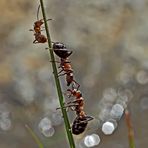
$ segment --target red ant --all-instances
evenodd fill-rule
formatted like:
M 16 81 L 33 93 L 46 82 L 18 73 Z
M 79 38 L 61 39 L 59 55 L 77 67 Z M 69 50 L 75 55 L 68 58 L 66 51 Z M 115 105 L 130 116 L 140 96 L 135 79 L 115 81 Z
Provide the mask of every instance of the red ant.
M 61 71 L 58 72 L 59 75 L 57 76 L 61 76 L 66 75 L 66 78 L 67 86 L 71 86 L 69 85 L 73 83 L 71 82 L 74 82 L 72 86 L 73 88 L 75 84 L 77 85 L 77 89 L 81 86 L 74 80 L 73 71 L 73 70 L 69 61 L 67 57 L 66 59 L 61 58 L 61 60 L 59 68 L 61 68 Z M 64 73 L 61 72 L 65 71 L 64 72 Z M 63 74 L 60 74 L 61 73 Z
M 90 116 L 87 116 L 85 112 L 84 111 L 84 98 L 82 97 L 82 93 L 79 91 L 75 89 L 71 90 L 71 89 L 66 90 L 68 91 L 72 94 L 71 95 L 75 97 L 75 101 L 71 102 L 70 103 L 74 103 L 74 104 L 67 106 L 69 107 L 73 107 L 75 108 L 70 108 L 75 111 L 76 111 L 77 116 L 74 120 L 72 126 L 72 133 L 76 135 L 80 134 L 84 132 L 87 126 L 89 120 L 90 121 L 94 119 L 94 118 Z M 69 104 L 69 102 L 67 103 Z
M 70 110 L 76 111 L 77 117 L 78 115 L 81 119 L 82 118 L 87 115 L 85 114 L 84 109 L 84 97 L 83 99 L 82 94 L 79 90 L 75 89 L 67 89 L 67 91 L 69 91 L 71 93 L 68 97 L 71 97 L 71 95 L 76 98 L 75 99 L 75 100 L 71 102 L 66 103 L 69 105 L 65 106 L 66 108 L 69 107 L 72 109 Z
M 57 67 L 62 69 L 58 72 L 58 76 L 61 76 L 66 75 L 66 78 L 67 86 L 71 86 L 69 85 L 73 83 L 71 82 L 74 82 L 72 86 L 74 88 L 75 83 L 77 86 L 77 90 L 80 86 L 74 79 L 73 73 L 73 69 L 72 68 L 69 59 L 68 61 L 68 57 L 72 54 L 72 51 L 69 51 L 64 44 L 59 42 L 55 42 L 54 44 L 53 42 L 53 50 L 57 56 L 58 55 L 61 59 L 61 61 L 60 62 L 56 61 L 57 62 L 61 64 L 59 65 L 61 66 Z M 63 72 L 65 73 L 62 73 Z
M 36 44 L 37 43 L 43 43 L 47 42 L 47 39 L 45 35 L 41 34 L 41 30 L 42 32 L 41 27 L 44 23 L 42 18 L 41 20 L 40 18 L 40 21 L 38 15 L 39 15 L 40 5 L 38 6 L 37 15 L 37 20 L 38 21 L 34 22 L 34 29 L 30 29 L 30 31 L 34 31 L 35 33 L 34 32 L 35 40 L 32 42 Z M 53 19 L 49 19 L 46 21 L 51 20 Z
M 47 42 L 47 40 L 46 36 L 40 33 L 34 33 L 35 39 L 33 42 L 34 44 L 39 43 L 43 43 Z
M 77 115 L 74 121 L 73 120 L 72 129 L 72 133 L 77 135 L 82 133 L 86 129 L 88 122 L 89 121 L 93 120 L 93 117 L 89 116 L 88 117 L 84 111 L 84 97 L 83 99 L 82 94 L 79 90 L 73 89 L 74 90 L 69 89 L 66 91 L 68 91 L 72 94 L 68 97 L 72 96 L 71 95 L 75 97 L 75 100 L 71 102 L 65 103 L 67 104 L 63 107 L 65 108 L 69 108 L 74 111 L 76 111 L 76 115 Z M 58 107 L 57 109 L 59 109 Z

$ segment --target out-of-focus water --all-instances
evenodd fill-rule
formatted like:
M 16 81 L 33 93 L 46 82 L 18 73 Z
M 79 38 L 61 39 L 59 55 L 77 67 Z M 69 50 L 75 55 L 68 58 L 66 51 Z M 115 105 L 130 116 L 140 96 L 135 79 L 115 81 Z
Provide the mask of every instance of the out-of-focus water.
M 85 109 L 86 113 L 97 118 L 89 126 L 88 131 L 82 136 L 74 136 L 78 148 L 84 147 L 84 139 L 87 134 L 91 135 L 95 134 L 99 135 L 99 138 L 95 135 L 101 142 L 95 147 L 104 148 L 128 148 L 128 137 L 127 128 L 123 117 L 117 121 L 118 126 L 111 136 L 105 136 L 101 131 L 102 123 L 110 119 L 114 112 L 110 113 L 114 104 L 121 104 L 125 109 L 128 105 L 134 127 L 136 147 L 147 148 L 148 142 L 147 143 L 148 132 L 147 128 L 148 118 L 148 49 L 148 21 L 147 17 L 148 11 L 148 0 L 107 0 L 101 1 L 96 0 L 92 1 L 88 0 L 84 1 L 80 0 L 73 1 L 63 0 L 45 0 L 47 14 L 48 18 L 52 18 L 53 21 L 48 22 L 51 35 L 52 41 L 60 41 L 65 43 L 73 52 L 70 59 L 74 72 L 75 79 L 81 84 L 80 89 L 85 100 Z M 46 147 L 51 147 L 58 148 L 59 146 L 64 148 L 69 147 L 65 138 L 63 121 L 60 110 L 56 110 L 59 104 L 56 90 L 51 65 L 46 48 L 48 44 L 33 44 L 34 37 L 32 32 L 28 30 L 33 28 L 33 24 L 36 19 L 37 8 L 39 3 L 35 1 L 23 0 L 16 0 L 10 1 L 0 0 L 0 15 L 1 19 L 0 28 L 0 84 L 0 148 L 16 148 L 37 148 L 36 144 L 25 127 L 27 123 L 39 137 Z M 64 93 L 67 88 L 64 77 L 60 77 L 63 88 Z M 71 123 L 76 114 L 69 112 L 69 116 Z M 49 127 L 45 124 L 50 122 Z M 42 17 L 40 12 L 40 19 Z

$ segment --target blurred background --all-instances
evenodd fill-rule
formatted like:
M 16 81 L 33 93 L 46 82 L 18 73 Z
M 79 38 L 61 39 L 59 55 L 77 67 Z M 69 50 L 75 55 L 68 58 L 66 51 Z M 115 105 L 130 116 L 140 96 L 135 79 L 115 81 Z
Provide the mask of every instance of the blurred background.
M 65 43 L 67 47 L 74 51 L 70 58 L 74 71 L 75 78 L 80 85 L 80 89 L 85 99 L 85 109 L 86 113 L 104 122 L 109 116 L 110 109 L 115 102 L 122 102 L 125 108 L 128 105 L 134 127 L 136 147 L 147 148 L 148 143 L 147 139 L 148 135 L 147 125 L 148 125 L 148 30 L 148 0 L 84 0 L 44 0 L 48 17 L 55 20 L 48 22 L 50 30 L 52 41 L 59 41 Z M 0 148 L 16 148 L 38 148 L 29 132 L 25 127 L 26 123 L 34 131 L 46 147 L 63 148 L 69 148 L 65 136 L 63 121 L 60 110 L 56 112 L 56 109 L 59 105 L 51 64 L 49 61 L 48 53 L 45 49 L 48 44 L 33 44 L 34 37 L 32 32 L 28 30 L 33 28 L 33 24 L 36 20 L 37 8 L 39 4 L 38 0 L 31 1 L 29 0 L 0 0 L 0 16 L 1 20 L 0 25 L 0 87 Z M 118 127 L 112 135 L 106 136 L 100 131 L 101 123 L 97 124 L 93 122 L 89 129 L 89 133 L 95 133 L 99 135 L 101 140 L 100 144 L 95 147 L 102 148 L 128 148 L 128 143 L 127 128 L 123 117 L 118 123 Z M 81 148 L 85 147 L 81 142 L 85 135 L 80 136 L 75 136 L 75 140 L 77 144 L 77 148 Z M 64 77 L 60 77 L 63 88 L 63 93 L 66 89 Z M 69 112 L 70 123 L 76 117 L 74 113 Z M 104 98 L 111 98 L 111 102 L 110 99 L 104 101 Z M 119 98 L 124 98 L 123 101 Z M 40 12 L 40 19 L 42 17 Z

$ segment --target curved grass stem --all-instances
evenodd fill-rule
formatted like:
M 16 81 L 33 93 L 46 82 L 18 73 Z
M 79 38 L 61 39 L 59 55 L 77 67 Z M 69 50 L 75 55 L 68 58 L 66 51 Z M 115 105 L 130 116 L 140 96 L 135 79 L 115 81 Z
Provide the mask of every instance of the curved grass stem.
M 31 128 L 26 124 L 25 126 L 28 131 L 38 146 L 38 148 L 44 148 L 44 146 L 40 140 Z
M 66 109 L 65 110 L 63 106 L 64 104 L 64 100 L 61 88 L 60 82 L 58 76 L 56 65 L 54 61 L 55 61 L 54 55 L 52 50 L 51 49 L 52 47 L 50 35 L 47 22 L 46 15 L 45 11 L 44 6 L 43 0 L 40 0 L 40 3 L 43 16 L 45 27 L 46 32 L 47 36 L 49 51 L 49 57 L 51 57 L 52 65 L 54 76 L 57 89 L 57 91 L 58 95 L 61 108 L 64 120 L 65 126 L 66 131 L 69 143 L 71 148 L 75 148 L 74 140 L 70 129 L 71 129 L 67 114 Z

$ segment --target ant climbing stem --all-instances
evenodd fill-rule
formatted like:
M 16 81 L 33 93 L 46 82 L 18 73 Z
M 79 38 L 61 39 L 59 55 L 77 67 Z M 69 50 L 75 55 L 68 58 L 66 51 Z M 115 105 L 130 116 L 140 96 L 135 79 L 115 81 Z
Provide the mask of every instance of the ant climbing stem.
M 83 99 L 82 94 L 79 90 L 73 89 L 67 89 L 68 93 L 69 91 L 71 95 L 72 96 L 76 98 L 72 101 L 65 103 L 64 102 L 64 106 L 63 108 L 67 109 L 71 109 L 71 110 L 76 112 L 76 117 L 73 122 L 72 127 L 72 133 L 76 135 L 78 135 L 84 132 L 87 126 L 88 122 L 94 119 L 93 117 L 86 115 L 86 113 L 84 111 L 84 97 Z M 61 108 L 56 108 L 59 109 Z
M 66 45 L 60 42 L 52 42 L 52 48 L 55 54 L 61 58 L 63 58 L 64 59 L 69 57 L 73 52 L 68 49 L 67 49 Z
M 72 51 L 70 51 L 70 50 L 66 48 L 65 44 L 64 44 L 60 42 L 52 42 L 52 48 L 55 54 L 60 57 L 60 64 L 58 68 L 62 68 L 61 69 L 58 73 L 58 77 L 63 76 L 65 75 L 66 77 L 67 86 L 70 86 L 71 84 L 72 88 L 75 88 L 76 86 L 77 90 L 78 90 L 80 86 L 80 84 L 74 80 L 73 70 L 71 64 L 71 63 L 68 58 L 72 53 Z M 58 61 L 57 63 L 59 63 Z
M 41 33 L 43 31 L 42 28 L 43 23 L 44 25 L 44 20 L 42 19 L 39 20 L 39 14 L 40 6 L 39 4 L 37 11 L 37 21 L 34 22 L 34 28 L 29 30 L 30 31 L 34 31 L 35 40 L 33 42 L 34 44 L 41 43 L 46 43 L 47 41 L 47 40 L 46 36 Z M 49 20 L 45 20 L 48 21 L 53 19 L 47 19 Z

